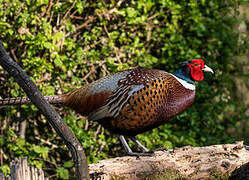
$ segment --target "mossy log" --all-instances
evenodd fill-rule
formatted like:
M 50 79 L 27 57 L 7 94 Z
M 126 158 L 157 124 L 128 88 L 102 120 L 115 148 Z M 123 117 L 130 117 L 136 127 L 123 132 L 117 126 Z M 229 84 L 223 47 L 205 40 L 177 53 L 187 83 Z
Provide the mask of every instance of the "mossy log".
M 249 168 L 244 168 L 249 161 L 249 148 L 242 143 L 244 142 L 238 142 L 234 144 L 215 145 L 204 147 L 192 147 L 188 146 L 174 149 L 175 150 L 162 150 L 156 151 L 152 157 L 120 157 L 103 160 L 96 164 L 89 165 L 89 170 L 91 179 L 101 179 L 105 180 L 116 179 L 127 179 L 131 180 L 144 179 L 206 179 L 249 179 L 249 172 L 243 171 Z

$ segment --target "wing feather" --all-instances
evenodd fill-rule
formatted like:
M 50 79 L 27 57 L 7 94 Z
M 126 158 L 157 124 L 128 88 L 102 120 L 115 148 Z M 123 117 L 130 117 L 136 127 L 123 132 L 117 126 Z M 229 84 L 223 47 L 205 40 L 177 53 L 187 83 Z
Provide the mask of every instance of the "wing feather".
M 122 109 L 126 106 L 127 102 L 129 102 L 130 98 L 136 94 L 139 90 L 144 89 L 146 85 L 150 83 L 157 78 L 160 78 L 163 73 L 165 75 L 166 72 L 158 70 L 154 70 L 137 68 L 138 69 L 127 70 L 125 76 L 124 76 L 118 80 L 116 89 L 115 89 L 109 97 L 104 105 L 96 110 L 92 112 L 88 115 L 88 119 L 94 121 L 109 117 L 117 117 Z

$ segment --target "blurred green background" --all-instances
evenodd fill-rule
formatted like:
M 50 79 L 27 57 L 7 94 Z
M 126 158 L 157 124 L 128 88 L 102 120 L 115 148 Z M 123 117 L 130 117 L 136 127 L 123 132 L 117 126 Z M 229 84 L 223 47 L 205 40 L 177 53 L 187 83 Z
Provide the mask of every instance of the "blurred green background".
M 114 72 L 129 68 L 138 67 L 155 68 L 173 72 L 178 68 L 181 62 L 201 57 L 216 72 L 213 76 L 208 74 L 203 82 L 198 84 L 195 102 L 186 112 L 174 118 L 166 124 L 144 134 L 138 135 L 138 139 L 151 150 L 161 147 L 173 148 L 186 145 L 199 146 L 206 146 L 211 144 L 230 143 L 241 140 L 249 144 L 249 110 L 247 110 L 249 104 L 248 59 L 249 37 L 249 2 L 244 0 L 165 0 L 111 1 L 51 0 L 0 0 L 0 38 L 4 43 L 10 55 L 29 75 L 35 82 L 44 95 L 62 94 Z M 6 174 L 10 173 L 9 162 L 16 157 L 22 157 L 27 156 L 31 164 L 44 169 L 48 178 L 74 178 L 72 157 L 63 142 L 40 113 L 35 106 L 22 105 L 22 106 L 5 107 L 0 109 L 0 170 Z M 65 107 L 55 107 L 63 119 L 67 123 L 83 145 L 89 163 L 93 163 L 99 160 L 122 155 L 124 151 L 115 135 L 111 134 L 95 122 L 90 122 L 85 118 Z M 0 98 L 25 96 L 22 90 L 0 66 Z

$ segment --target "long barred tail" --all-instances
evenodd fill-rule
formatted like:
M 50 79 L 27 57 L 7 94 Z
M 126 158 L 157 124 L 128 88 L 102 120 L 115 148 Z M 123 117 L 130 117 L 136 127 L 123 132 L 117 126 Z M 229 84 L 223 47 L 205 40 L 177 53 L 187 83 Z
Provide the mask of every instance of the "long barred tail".
M 16 98 L 10 98 L 0 99 L 0 107 L 3 106 L 17 105 L 28 104 L 32 104 L 31 100 L 29 98 L 25 97 L 18 97 Z M 45 99 L 51 104 L 64 104 L 65 100 L 64 96 L 56 95 L 58 96 L 44 96 Z

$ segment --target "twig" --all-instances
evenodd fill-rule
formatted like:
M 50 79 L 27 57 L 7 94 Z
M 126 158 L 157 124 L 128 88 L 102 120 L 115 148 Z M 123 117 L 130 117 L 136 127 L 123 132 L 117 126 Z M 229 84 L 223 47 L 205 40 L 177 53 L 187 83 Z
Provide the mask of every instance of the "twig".
M 77 31 L 85 27 L 90 23 L 94 21 L 96 18 L 97 17 L 91 16 L 90 16 L 86 22 L 76 27 L 76 31 Z
M 120 59 L 119 50 L 114 44 L 114 48 L 113 46 L 116 56 L 116 60 L 117 59 L 119 63 L 122 63 Z M 110 40 L 110 41 L 114 41 L 111 39 L 111 37 L 106 26 L 104 24 L 104 29 L 107 35 Z
M 84 18 L 83 17 L 71 15 L 71 19 L 72 18 L 79 20 L 84 20 Z
M 84 129 L 85 130 L 87 131 L 88 130 L 89 122 L 87 118 L 86 121 Z
M 52 146 L 50 149 L 50 150 L 56 148 L 58 148 L 58 146 L 52 143 L 47 140 L 45 140 L 39 137 L 40 136 L 35 136 L 35 139 L 39 140 L 39 142 L 40 140 L 42 144 L 46 144 Z
M 87 78 L 96 71 L 95 67 L 92 65 L 90 70 L 84 77 L 82 81 L 86 81 Z
M 51 10 L 51 8 L 53 4 L 53 0 L 50 0 L 49 3 L 48 7 L 45 13 L 46 14 L 46 18 L 48 18 Z
M 26 120 L 22 120 L 19 124 L 19 135 L 20 137 L 25 139 L 26 129 L 26 123 L 27 125 Z
M 1 148 L 0 151 L 0 166 L 3 166 L 3 153 Z
M 94 139 L 96 139 L 98 134 L 99 134 L 99 133 L 101 129 L 101 125 L 98 125 L 98 127 L 96 131 L 95 132 Z
M 18 60 L 15 54 L 14 49 L 11 49 L 10 51 L 15 61 L 18 62 Z
M 62 19 L 61 22 L 61 23 L 64 22 L 62 21 L 66 19 L 70 12 L 73 8 L 75 6 L 76 0 L 74 0 L 74 1 L 72 5 L 68 10 Z
M 95 17 L 94 16 L 90 16 L 86 22 L 76 27 L 76 32 L 80 30 L 81 29 L 85 28 L 87 26 L 89 26 L 87 25 L 95 20 Z M 65 38 L 71 35 L 71 32 L 68 32 L 65 36 Z

